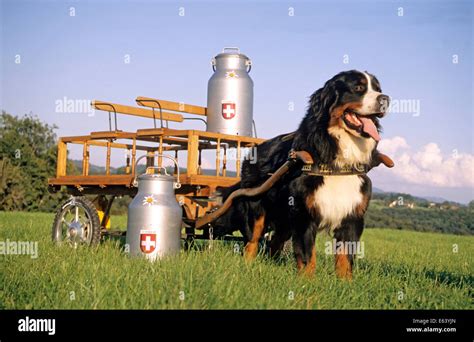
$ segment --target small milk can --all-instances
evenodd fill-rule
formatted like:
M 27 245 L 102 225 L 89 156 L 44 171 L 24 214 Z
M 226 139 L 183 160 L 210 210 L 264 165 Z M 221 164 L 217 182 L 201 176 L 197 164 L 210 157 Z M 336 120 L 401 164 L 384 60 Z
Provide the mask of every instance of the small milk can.
M 128 218 L 126 240 L 129 250 L 130 256 L 143 256 L 152 261 L 165 256 L 179 253 L 181 244 L 182 208 L 177 202 L 174 190 L 180 187 L 179 178 L 179 166 L 178 171 L 177 179 L 167 173 L 165 167 L 147 167 L 147 173 L 138 176 L 138 191 L 128 208 Z M 164 174 L 148 174 L 148 169 L 159 169 L 164 171 Z M 167 155 L 160 155 L 162 157 L 171 159 L 177 165 L 177 161 Z M 137 166 L 139 160 L 146 156 L 142 156 L 136 161 Z

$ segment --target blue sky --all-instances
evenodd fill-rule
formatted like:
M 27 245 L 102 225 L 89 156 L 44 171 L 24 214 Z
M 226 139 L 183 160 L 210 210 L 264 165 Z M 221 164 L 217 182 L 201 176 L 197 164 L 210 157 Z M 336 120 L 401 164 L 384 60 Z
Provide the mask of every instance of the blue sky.
M 383 91 L 396 100 L 415 100 L 420 106 L 420 114 L 394 112 L 383 120 L 385 147 L 406 165 L 418 167 L 406 174 L 404 169 L 374 171 L 374 184 L 386 190 L 413 191 L 421 195 L 439 196 L 466 202 L 474 198 L 472 181 L 473 127 L 472 1 L 259 1 L 220 2 L 210 1 L 21 1 L 1 0 L 1 108 L 16 115 L 32 112 L 45 121 L 58 125 L 58 135 L 78 135 L 94 130 L 106 130 L 108 126 L 105 112 L 90 117 L 83 113 L 55 113 L 56 101 L 65 97 L 72 99 L 98 99 L 133 105 L 135 97 L 141 95 L 202 105 L 206 104 L 207 81 L 211 75 L 210 59 L 225 46 L 237 46 L 253 60 L 251 75 L 255 84 L 254 115 L 260 137 L 269 137 L 296 129 L 304 113 L 309 95 L 337 72 L 349 69 L 368 70 L 379 78 Z M 119 117 L 119 129 L 130 130 L 150 125 L 141 119 Z M 438 181 L 432 181 L 448 162 L 451 171 L 442 170 Z M 464 170 L 459 180 L 451 181 L 459 168 Z M 288 102 L 294 102 L 294 111 L 288 111 Z M 294 16 L 289 15 L 289 7 L 294 8 Z M 344 55 L 348 55 L 349 63 L 344 64 Z M 180 7 L 184 8 L 184 16 L 179 15 Z M 22 63 L 14 63 L 19 54 Z M 438 149 L 425 147 L 435 143 Z M 453 55 L 457 56 L 458 63 L 453 63 Z M 124 63 L 126 54 L 131 63 Z M 72 6 L 76 16 L 70 16 Z

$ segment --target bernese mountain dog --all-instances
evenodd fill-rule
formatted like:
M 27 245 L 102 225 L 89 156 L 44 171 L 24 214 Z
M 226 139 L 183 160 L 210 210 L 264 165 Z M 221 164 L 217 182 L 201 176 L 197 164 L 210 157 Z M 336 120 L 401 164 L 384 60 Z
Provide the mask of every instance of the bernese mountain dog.
M 366 174 L 376 153 L 380 129 L 379 118 L 383 117 L 388 109 L 389 97 L 383 94 L 378 79 L 367 72 L 352 70 L 339 73 L 328 81 L 310 97 L 307 113 L 295 132 L 278 136 L 262 143 L 256 147 L 256 161 L 245 160 L 242 165 L 241 181 L 232 187 L 220 191 L 224 200 L 232 191 L 241 188 L 252 188 L 261 184 L 287 160 L 290 151 L 307 151 L 317 165 L 323 165 L 328 173 L 304 172 L 300 164 L 292 167 L 270 190 L 256 197 L 243 197 L 235 199 L 231 209 L 213 223 L 215 236 L 223 235 L 239 229 L 244 237 L 245 245 L 244 255 L 246 259 L 252 259 L 257 255 L 259 241 L 266 231 L 273 230 L 270 245 L 270 256 L 278 256 L 287 240 L 292 239 L 294 253 L 298 270 L 308 276 L 314 273 L 316 260 L 315 239 L 318 232 L 327 230 L 339 244 L 359 242 L 364 226 L 364 215 L 368 207 L 371 196 L 371 181 Z M 340 277 L 351 278 L 354 254 L 342 248 L 335 255 L 336 274 Z M 347 170 L 343 174 L 337 170 Z

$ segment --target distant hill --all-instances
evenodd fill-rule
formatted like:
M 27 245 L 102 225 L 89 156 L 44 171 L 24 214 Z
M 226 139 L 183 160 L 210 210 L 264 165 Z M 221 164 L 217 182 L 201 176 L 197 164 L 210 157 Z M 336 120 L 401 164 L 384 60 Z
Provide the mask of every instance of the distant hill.
M 427 197 L 423 197 L 429 201 L 436 203 L 450 202 L 446 199 L 441 197 L 429 196 L 425 196 Z
M 93 164 L 89 164 L 89 173 L 90 175 L 99 174 L 105 174 L 106 169 L 105 166 L 98 166 Z M 82 173 L 82 161 L 80 160 L 71 160 L 76 169 L 79 173 Z M 110 167 L 110 171 L 112 174 L 116 174 L 118 169 L 119 168 Z
M 445 199 L 437 197 L 420 197 L 409 194 L 404 193 L 390 192 L 374 192 L 372 195 L 372 199 L 381 200 L 387 202 L 396 201 L 400 199 L 398 198 L 403 198 L 404 202 L 414 203 L 415 205 L 423 207 L 427 207 L 431 205 L 431 203 L 435 203 L 437 205 L 450 205 L 464 207 L 467 205 L 453 201 L 449 201 Z
M 413 206 L 407 205 L 399 205 L 391 206 L 383 203 L 379 200 L 372 200 L 364 220 L 367 228 L 381 228 L 404 229 L 420 231 L 426 231 L 464 235 L 474 235 L 474 209 L 465 206 L 463 207 L 457 205 L 439 204 L 433 207 L 429 206 L 425 207 L 418 205 Z M 410 203 L 405 200 L 405 204 Z
M 404 193 L 386 192 L 380 193 L 373 193 L 371 202 L 365 218 L 366 228 L 378 228 L 382 227 L 387 228 L 416 230 L 417 231 L 426 231 L 447 233 L 465 235 L 474 235 L 474 210 L 472 205 L 467 206 L 456 202 L 448 201 L 442 201 L 441 203 Z
M 416 196 L 410 195 L 413 199 L 419 201 L 424 202 L 424 201 L 436 203 L 449 203 L 458 204 L 460 203 L 450 201 L 446 199 L 441 197 L 431 196 Z M 395 195 L 398 197 L 401 196 L 406 196 L 407 194 L 400 193 L 394 192 L 387 192 L 379 188 L 375 187 L 373 187 L 372 192 L 373 190 L 373 194 L 380 194 L 385 195 L 390 196 L 390 194 Z

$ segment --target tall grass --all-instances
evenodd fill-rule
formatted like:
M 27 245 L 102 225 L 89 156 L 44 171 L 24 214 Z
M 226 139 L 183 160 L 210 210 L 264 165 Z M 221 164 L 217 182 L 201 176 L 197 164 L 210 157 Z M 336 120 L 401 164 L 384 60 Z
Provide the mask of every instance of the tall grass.
M 68 247 L 57 247 L 50 242 L 50 231 L 53 215 L 41 213 L 0 212 L 0 241 L 38 241 L 39 254 L 36 260 L 27 255 L 0 255 L 0 308 L 13 309 L 235 309 L 458 309 L 473 309 L 472 301 L 474 237 L 380 229 L 367 229 L 363 235 L 365 257 L 357 260 L 353 282 L 337 280 L 333 269 L 333 256 L 324 254 L 326 236 L 319 236 L 317 241 L 318 251 L 317 270 L 313 279 L 297 276 L 292 257 L 288 252 L 277 262 L 260 255 L 254 263 L 246 263 L 239 253 L 235 253 L 233 244 L 213 241 L 212 248 L 205 242 L 201 250 L 183 251 L 179 256 L 154 263 L 139 259 L 131 259 L 122 253 L 120 240 L 109 239 L 96 248 L 81 247 L 75 250 Z M 113 225 L 125 226 L 125 217 L 114 218 Z

